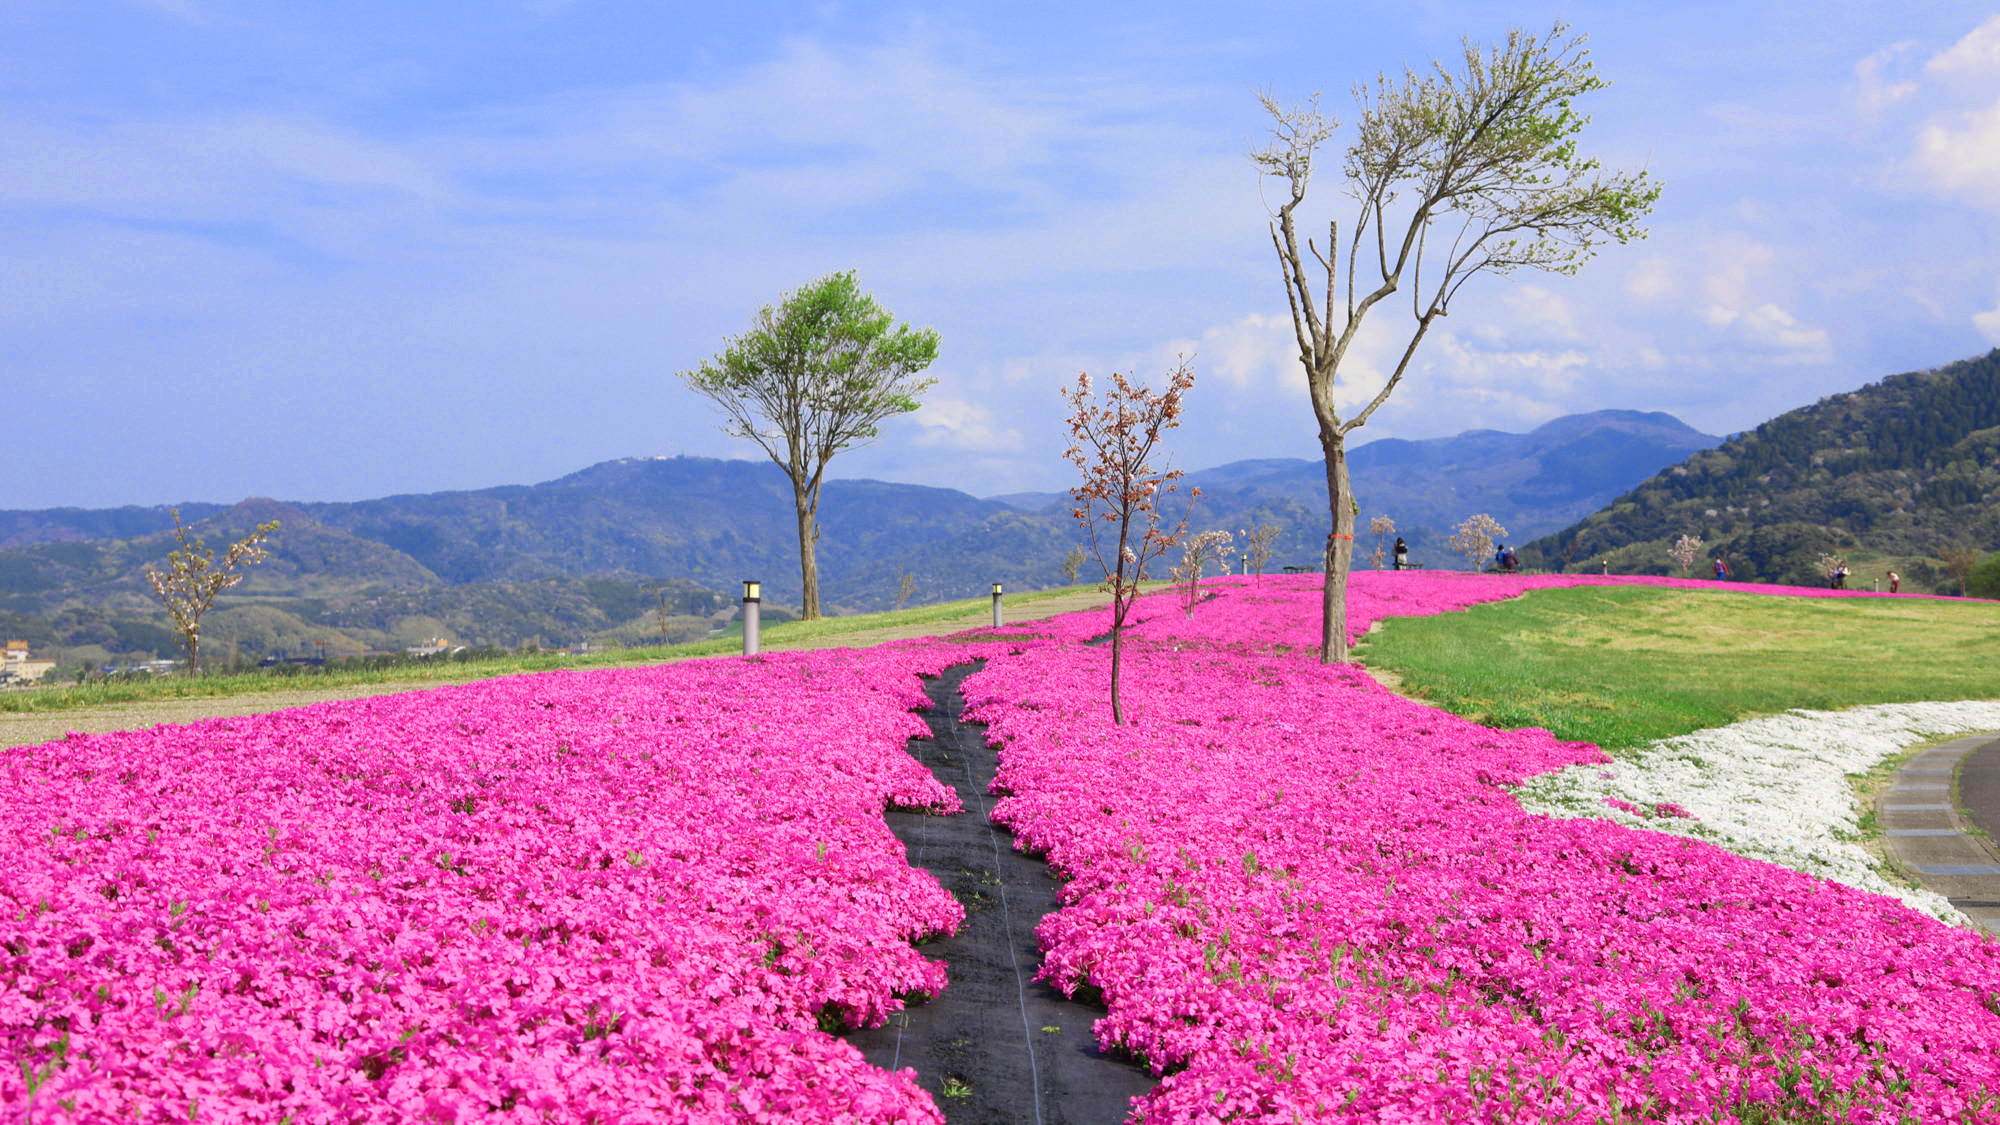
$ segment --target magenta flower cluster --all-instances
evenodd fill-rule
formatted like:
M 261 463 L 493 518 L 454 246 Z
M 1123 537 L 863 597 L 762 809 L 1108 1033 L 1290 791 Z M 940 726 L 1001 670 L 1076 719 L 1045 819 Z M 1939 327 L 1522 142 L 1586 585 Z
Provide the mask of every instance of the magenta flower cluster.
M 1603 822 L 1526 816 L 1506 792 L 1531 774 L 1604 757 L 1536 730 L 1494 731 L 1389 694 L 1359 672 L 1311 660 L 1317 578 L 1218 581 L 1191 619 L 1162 597 L 1144 604 L 1125 678 L 1130 726 L 1106 721 L 1101 650 L 1052 644 L 997 658 L 964 689 L 1002 753 L 996 816 L 1067 878 L 1061 910 L 1042 924 L 1046 979 L 1066 989 L 1094 985 L 1110 1008 L 1097 1033 L 1167 1076 L 1138 1109 L 1146 1122 L 1270 1121 L 2000 1121 L 2000 944 L 1934 922 L 1896 903 L 1679 838 Z M 1575 580 L 1360 574 L 1349 598 L 1355 631 L 1389 613 L 1430 612 Z M 1070 641 L 1095 627 L 1080 620 L 1061 623 Z
M 1002 751 L 998 816 L 1070 881 L 1041 933 L 1051 982 L 1100 988 L 1109 1010 L 1097 1033 L 1167 1076 L 1136 1108 L 1145 1121 L 2000 1121 L 2000 948 L 1887 901 L 1686 841 L 1613 824 L 1523 815 L 1506 787 L 1601 753 L 1536 731 L 1496 732 L 1390 695 L 1358 672 L 1313 661 L 1319 579 L 1213 580 L 1191 617 L 1173 595 L 1141 599 L 1126 656 L 1127 727 L 1107 721 L 1105 611 L 869 650 L 692 662 L 650 670 L 550 674 L 145 732 L 69 739 L 0 755 L 0 1012 L 0 1104 L 21 1120 L 330 1122 L 525 1121 L 940 1122 L 909 1072 L 879 1072 L 830 1031 L 880 1021 L 949 981 L 912 943 L 962 921 L 958 903 L 907 859 L 880 816 L 889 805 L 958 812 L 958 800 L 902 749 L 923 731 L 919 675 L 985 656 L 966 693 Z M 1437 613 L 1580 579 L 1361 573 L 1349 599 L 1354 635 L 1385 616 Z
M 960 923 L 963 910 L 927 873 L 911 869 L 880 815 L 887 804 L 957 812 L 958 799 L 904 751 L 925 701 L 914 672 L 936 672 L 946 656 L 906 649 L 688 663 L 669 670 L 541 675 L 154 731 L 68 740 L 6 752 L 0 772 L 0 1032 L 10 1064 L 0 1072 L 0 1100 L 15 1119 L 105 1121 L 669 1120 L 940 1122 L 936 1108 L 907 1073 L 883 1073 L 821 1025 L 880 1023 L 908 993 L 936 994 L 947 980 L 911 943 Z

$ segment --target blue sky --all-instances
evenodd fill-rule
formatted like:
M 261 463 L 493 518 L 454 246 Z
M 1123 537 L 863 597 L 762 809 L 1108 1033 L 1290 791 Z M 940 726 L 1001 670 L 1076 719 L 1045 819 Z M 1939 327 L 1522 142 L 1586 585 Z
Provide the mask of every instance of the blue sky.
M 858 5 L 684 5 L 577 0 L 308 4 L 217 0 L 17 0 L 0 6 L 0 413 L 10 452 L 0 507 L 359 497 L 545 480 L 615 456 L 754 456 L 672 378 L 744 328 L 754 308 L 827 271 L 851 267 L 887 307 L 944 338 L 928 405 L 835 463 L 835 474 L 941 484 L 981 494 L 1067 485 L 1057 389 L 1079 370 L 1159 373 L 1176 352 L 1192 350 L 1198 381 L 1175 446 L 1180 465 L 1318 454 L 1248 150 L 1263 138 L 1257 90 L 1295 99 L 1319 89 L 1344 120 L 1355 80 L 1560 18 L 1586 34 L 1609 89 L 1591 97 L 1584 147 L 1614 167 L 1644 167 L 1667 184 L 1647 242 L 1611 248 L 1576 277 L 1481 278 L 1427 341 L 1410 377 L 1360 437 L 1429 437 L 1480 427 L 1520 431 L 1563 413 L 1610 407 L 1667 411 L 1718 434 L 1888 374 L 1979 354 L 2000 340 L 2000 19 L 1978 5 L 1365 3 Z M 1351 366 L 1357 393 L 1379 376 L 1398 323 L 1385 319 Z M 1340 214 L 1329 177 L 1315 194 L 1314 227 Z

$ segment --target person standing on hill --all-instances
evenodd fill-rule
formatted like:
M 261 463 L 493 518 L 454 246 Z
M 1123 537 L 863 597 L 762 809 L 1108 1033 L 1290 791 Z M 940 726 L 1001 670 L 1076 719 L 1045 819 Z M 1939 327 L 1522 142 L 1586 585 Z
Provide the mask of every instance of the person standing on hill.
M 1398 571 L 1406 569 L 1409 551 L 1403 537 L 1398 537 L 1395 541 L 1393 548 L 1393 557 L 1394 569 Z
M 1900 584 L 1900 575 L 1896 572 L 1892 570 L 1887 572 L 1886 576 L 1890 584 L 1890 592 L 1893 594 L 1899 592 Z
M 1730 573 L 1722 556 L 1718 555 L 1714 560 L 1714 576 L 1716 581 L 1724 581 L 1730 579 Z

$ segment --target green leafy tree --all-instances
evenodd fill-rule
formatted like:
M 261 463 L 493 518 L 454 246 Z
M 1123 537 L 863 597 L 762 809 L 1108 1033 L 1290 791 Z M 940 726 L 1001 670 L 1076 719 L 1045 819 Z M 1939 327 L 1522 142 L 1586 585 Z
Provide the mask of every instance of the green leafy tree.
M 1525 268 L 1572 274 L 1605 242 L 1645 236 L 1638 223 L 1651 209 L 1661 189 L 1644 174 L 1606 173 L 1578 151 L 1576 138 L 1588 120 L 1572 107 L 1576 99 L 1603 87 L 1580 37 L 1558 23 L 1545 39 L 1511 31 L 1504 43 L 1485 49 L 1466 41 L 1460 66 L 1413 70 L 1357 87 L 1359 121 L 1343 162 L 1347 191 L 1358 204 L 1343 263 L 1338 222 L 1331 223 L 1324 252 L 1308 237 L 1305 247 L 1319 268 L 1309 273 L 1300 245 L 1297 210 L 1306 200 L 1318 149 L 1335 135 L 1339 123 L 1319 111 L 1317 94 L 1302 106 L 1283 107 L 1270 93 L 1259 96 L 1273 120 L 1270 144 L 1249 154 L 1260 169 L 1288 187 L 1270 226 L 1325 457 L 1331 530 L 1326 544 L 1321 657 L 1327 663 L 1347 659 L 1345 592 L 1354 548 L 1355 510 L 1343 443 L 1393 394 L 1429 329 L 1473 277 Z M 1354 414 L 1343 417 L 1335 395 L 1340 369 L 1368 313 L 1408 285 L 1412 320 L 1406 342 L 1383 388 Z
M 1974 597 L 2000 600 L 2000 553 L 1995 553 L 1974 567 L 1968 572 L 1965 588 L 1968 595 Z
M 1981 553 L 1976 549 L 1961 543 L 1954 543 L 1941 549 L 1938 553 L 1943 569 L 1958 585 L 1960 596 L 1971 596 L 1971 577 L 1981 560 Z
M 860 289 L 853 271 L 826 275 L 758 311 L 749 330 L 730 339 L 722 352 L 677 376 L 690 388 L 710 398 L 728 416 L 723 432 L 755 442 L 785 471 L 793 487 L 800 547 L 804 619 L 821 617 L 816 552 L 820 531 L 816 518 L 827 464 L 838 452 L 873 441 L 883 420 L 918 409 L 920 398 L 936 381 L 917 376 L 935 360 L 940 342 L 937 332 L 895 323 L 892 314 Z
M 1065 557 L 1060 567 L 1060 571 L 1064 577 L 1065 585 L 1075 585 L 1078 574 L 1087 557 L 1081 547 L 1072 547 Z
M 199 537 L 189 544 L 186 528 L 181 524 L 178 509 L 171 510 L 178 548 L 167 554 L 167 569 L 161 572 L 149 565 L 145 573 L 150 585 L 167 610 L 188 659 L 187 676 L 199 674 L 200 621 L 221 591 L 239 583 L 246 577 L 236 569 L 262 562 L 269 554 L 262 545 L 268 535 L 280 526 L 277 520 L 257 525 L 252 534 L 228 546 L 221 564 L 216 564 L 215 553 Z

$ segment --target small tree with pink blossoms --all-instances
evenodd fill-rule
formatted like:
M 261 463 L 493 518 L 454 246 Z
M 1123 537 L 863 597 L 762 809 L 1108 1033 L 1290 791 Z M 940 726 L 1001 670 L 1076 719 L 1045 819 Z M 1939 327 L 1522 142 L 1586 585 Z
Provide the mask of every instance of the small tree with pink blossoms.
M 1089 374 L 1080 372 L 1074 388 L 1059 391 L 1068 406 L 1071 441 L 1065 455 L 1082 473 L 1082 482 L 1070 490 L 1076 505 L 1072 512 L 1085 534 L 1085 545 L 1105 577 L 1100 588 L 1113 593 L 1110 696 L 1114 724 L 1123 725 L 1120 681 L 1125 621 L 1150 565 L 1180 544 L 1199 488 L 1188 490 L 1188 508 L 1170 531 L 1161 527 L 1160 501 L 1179 489 L 1180 470 L 1161 471 L 1152 464 L 1164 432 L 1178 425 L 1183 396 L 1193 383 L 1193 372 L 1184 358 L 1169 372 L 1166 390 L 1159 394 L 1115 371 L 1102 405 L 1096 403 Z

